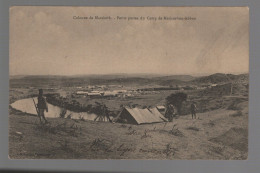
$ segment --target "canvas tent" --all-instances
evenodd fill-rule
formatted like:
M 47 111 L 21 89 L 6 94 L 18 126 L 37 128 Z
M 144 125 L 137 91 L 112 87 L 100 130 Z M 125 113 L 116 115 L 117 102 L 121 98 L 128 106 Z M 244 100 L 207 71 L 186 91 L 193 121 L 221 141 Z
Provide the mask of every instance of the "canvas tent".
M 137 108 L 129 108 L 125 107 L 116 118 L 115 121 L 116 122 L 134 124 L 144 124 L 151 123 L 164 122 L 168 120 L 155 108 L 147 109 L 148 108 L 143 109 Z
M 165 114 L 166 109 L 165 106 L 156 106 L 157 109 L 160 113 Z
M 156 108 L 160 111 L 165 111 L 166 107 L 165 109 L 165 106 L 156 106 Z

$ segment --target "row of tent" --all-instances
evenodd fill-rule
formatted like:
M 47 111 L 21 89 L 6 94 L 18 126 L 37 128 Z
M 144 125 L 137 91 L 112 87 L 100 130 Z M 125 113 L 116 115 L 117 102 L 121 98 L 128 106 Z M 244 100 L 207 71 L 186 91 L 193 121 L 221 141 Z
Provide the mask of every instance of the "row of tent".
M 146 108 L 142 109 L 138 108 L 134 108 L 124 107 L 124 108 L 118 115 L 114 120 L 114 122 L 124 123 L 133 124 L 145 124 L 152 123 L 167 122 L 168 120 L 159 112 L 157 108 Z

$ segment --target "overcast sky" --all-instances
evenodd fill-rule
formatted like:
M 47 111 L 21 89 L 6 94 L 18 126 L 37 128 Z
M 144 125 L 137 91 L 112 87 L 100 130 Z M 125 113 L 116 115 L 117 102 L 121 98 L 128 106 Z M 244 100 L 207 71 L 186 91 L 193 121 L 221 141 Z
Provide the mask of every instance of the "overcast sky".
M 64 75 L 87 74 L 128 73 L 148 73 L 171 74 L 210 74 L 219 72 L 224 73 L 241 73 L 248 72 L 249 68 L 249 36 L 248 31 L 249 15 L 249 11 L 247 7 L 239 7 L 195 8 L 145 7 L 118 8 L 112 7 L 107 8 L 85 7 L 12 7 L 10 10 L 10 75 Z M 196 20 L 186 21 L 181 20 L 155 21 L 147 20 L 139 21 L 116 20 L 117 16 L 134 17 L 159 17 L 157 16 L 181 17 L 190 16 L 196 18 Z M 112 20 L 87 20 L 73 19 L 73 16 L 89 17 L 90 16 L 111 16 Z

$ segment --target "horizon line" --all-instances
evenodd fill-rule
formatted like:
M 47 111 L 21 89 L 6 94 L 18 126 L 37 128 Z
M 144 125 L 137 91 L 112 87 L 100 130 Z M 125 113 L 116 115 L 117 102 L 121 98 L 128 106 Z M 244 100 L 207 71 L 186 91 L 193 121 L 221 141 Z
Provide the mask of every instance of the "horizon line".
M 124 75 L 122 74 L 129 75 L 155 75 L 166 76 L 181 75 L 198 76 L 208 75 L 219 74 L 232 74 L 236 75 L 245 74 L 249 74 L 249 72 L 227 72 L 229 73 L 221 72 L 216 72 L 214 73 L 204 73 L 188 74 L 178 74 L 160 73 L 103 73 L 97 74 L 99 73 L 82 74 L 70 74 L 72 75 L 64 74 L 66 75 L 58 74 L 15 74 L 13 75 L 9 74 L 9 76 L 82 76 L 95 75 L 99 76 L 104 75 Z

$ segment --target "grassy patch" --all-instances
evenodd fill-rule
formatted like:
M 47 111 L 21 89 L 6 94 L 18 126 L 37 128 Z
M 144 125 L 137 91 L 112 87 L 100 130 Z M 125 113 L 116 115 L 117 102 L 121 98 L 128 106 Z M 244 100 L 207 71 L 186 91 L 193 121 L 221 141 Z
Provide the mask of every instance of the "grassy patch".
M 148 137 L 151 138 L 151 135 L 147 134 L 148 132 L 149 131 L 145 130 L 143 136 L 142 134 L 141 139 L 148 138 Z
M 177 128 L 176 127 L 177 124 L 175 124 L 169 132 L 171 134 L 175 136 L 184 137 L 184 134 Z
M 238 117 L 243 116 L 243 114 L 241 110 L 240 110 L 238 111 L 237 111 L 229 116 L 233 117 Z
M 34 126 L 34 130 L 38 131 L 42 133 L 56 134 L 59 133 L 65 133 L 71 136 L 78 137 L 81 132 L 81 127 L 78 127 L 75 123 L 70 126 L 67 126 L 66 122 L 63 123 L 54 125 L 52 124 L 36 124 L 36 126 Z
M 165 153 L 167 157 L 173 156 L 174 155 L 177 150 L 178 152 L 178 149 L 173 147 L 172 146 L 169 142 L 166 146 L 166 149 L 163 151 L 164 155 Z
M 229 105 L 227 109 L 230 110 L 242 110 L 243 109 L 240 104 L 241 103 L 247 100 L 243 98 L 241 99 L 237 99 L 233 100 L 231 104 Z
M 90 147 L 91 150 L 94 151 L 100 151 L 100 150 L 108 152 L 112 152 L 111 147 L 114 145 L 112 144 L 108 141 L 104 139 L 102 139 L 96 138 L 98 139 L 94 139 L 91 144 Z
M 211 142 L 213 142 L 221 144 L 225 146 L 229 146 L 244 153 L 248 151 L 248 130 L 243 128 L 232 128 L 228 130 L 228 131 L 217 137 L 210 139 Z
M 199 131 L 199 128 L 195 127 L 189 127 L 187 128 L 188 130 Z

